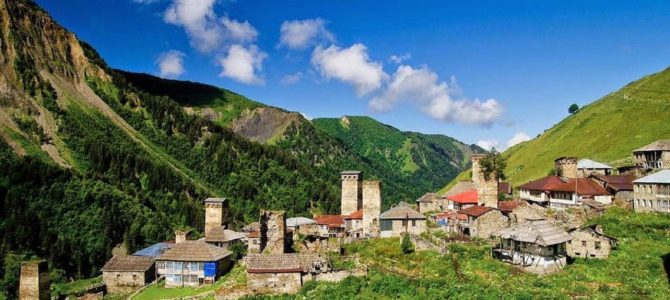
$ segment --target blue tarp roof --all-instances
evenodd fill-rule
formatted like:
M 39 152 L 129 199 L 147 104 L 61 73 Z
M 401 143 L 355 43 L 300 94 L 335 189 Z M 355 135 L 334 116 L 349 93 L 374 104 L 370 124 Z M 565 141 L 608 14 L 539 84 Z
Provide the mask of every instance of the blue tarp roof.
M 173 243 L 161 242 L 152 245 L 148 247 L 133 253 L 133 255 L 138 256 L 142 256 L 157 257 L 169 249 L 171 249 L 174 245 Z

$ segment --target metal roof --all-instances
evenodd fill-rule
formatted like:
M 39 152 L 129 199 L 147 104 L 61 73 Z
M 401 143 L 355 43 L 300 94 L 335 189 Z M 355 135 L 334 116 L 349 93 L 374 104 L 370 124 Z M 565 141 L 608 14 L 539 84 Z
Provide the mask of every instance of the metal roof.
M 562 229 L 557 227 L 545 220 L 531 220 L 499 231 L 498 236 L 504 239 L 510 239 L 521 242 L 525 242 L 537 244 L 543 246 L 548 246 L 563 243 L 572 240 L 572 236 Z
M 667 140 L 659 140 L 642 147 L 635 150 L 633 152 L 655 151 L 670 151 L 670 139 L 665 139 Z
M 612 167 L 608 165 L 595 161 L 588 159 L 582 159 L 578 161 L 577 166 L 578 169 L 612 169 Z
M 316 224 L 315 220 L 304 217 L 294 217 L 290 218 L 286 218 L 286 226 L 289 227 L 295 227 L 305 225 Z
M 140 250 L 132 254 L 135 256 L 140 256 L 157 257 L 164 253 L 166 251 L 170 249 L 174 246 L 174 243 L 163 242 L 159 242 L 148 247 Z
M 178 261 L 194 261 L 211 262 L 218 261 L 232 254 L 233 253 L 223 248 L 208 244 L 203 241 L 185 241 L 180 243 L 175 244 L 173 248 L 169 250 L 157 258 L 157 260 Z
M 670 170 L 662 170 L 660 171 L 655 173 L 639 179 L 638 179 L 632 182 L 636 184 L 643 183 L 661 183 L 670 184 Z

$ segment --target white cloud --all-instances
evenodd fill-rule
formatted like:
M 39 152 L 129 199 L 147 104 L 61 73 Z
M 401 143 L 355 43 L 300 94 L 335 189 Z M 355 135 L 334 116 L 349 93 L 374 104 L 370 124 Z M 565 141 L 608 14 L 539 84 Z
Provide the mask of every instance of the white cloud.
M 314 120 L 313 119 L 313 117 L 312 116 L 307 114 L 308 113 L 304 113 L 300 112 L 301 115 L 306 119 L 310 121 Z
M 494 139 L 489 139 L 485 140 L 478 140 L 476 144 L 477 145 L 482 148 L 488 151 L 498 146 L 499 145 L 499 141 Z
M 312 64 L 322 73 L 320 74 L 328 79 L 334 78 L 350 84 L 354 86 L 358 96 L 362 96 L 380 88 L 383 82 L 389 76 L 383 71 L 382 64 L 378 62 L 370 61 L 367 52 L 367 48 L 362 44 L 355 44 L 348 48 L 340 48 L 334 45 L 327 48 L 320 47 L 316 47 L 312 55 Z
M 178 77 L 183 74 L 185 70 L 183 66 L 183 61 L 185 54 L 179 51 L 175 50 L 171 50 L 161 53 L 156 62 L 159 68 L 159 73 L 161 77 L 166 78 L 174 78 Z
M 410 53 L 404 53 L 406 54 L 398 55 L 392 55 L 390 56 L 390 60 L 394 63 L 398 64 L 402 64 L 405 61 L 412 58 Z
M 517 132 L 511 139 L 507 141 L 507 148 L 511 147 L 518 144 L 522 142 L 528 141 L 531 139 L 529 135 L 524 132 Z
M 280 83 L 284 85 L 290 85 L 294 84 L 298 82 L 302 79 L 303 75 L 303 73 L 301 72 L 297 72 L 293 74 L 288 74 L 282 77 Z
M 295 49 L 303 49 L 320 41 L 334 42 L 334 35 L 329 31 L 325 27 L 326 22 L 319 18 L 315 19 L 295 20 L 283 22 L 280 29 L 280 45 Z
M 502 106 L 494 99 L 482 101 L 477 99 L 471 100 L 464 98 L 456 99 L 452 97 L 454 91 L 460 91 L 452 80 L 452 86 L 443 81 L 439 82 L 438 75 L 425 66 L 416 69 L 406 65 L 400 65 L 393 76 L 391 81 L 382 94 L 372 99 L 369 104 L 370 108 L 376 111 L 388 111 L 394 108 L 397 103 L 402 101 L 418 104 L 425 113 L 435 119 L 444 121 L 471 124 L 489 125 L 499 118 L 503 110 Z
M 262 84 L 263 80 L 259 77 L 258 73 L 262 68 L 262 62 L 267 56 L 264 52 L 260 51 L 254 44 L 248 48 L 238 44 L 235 44 L 230 47 L 227 54 L 219 59 L 218 62 L 222 68 L 221 77 L 227 77 L 246 84 Z
M 230 19 L 227 17 L 223 17 L 221 20 L 229 39 L 238 42 L 252 42 L 257 38 L 258 34 L 257 30 L 247 21 L 241 22 L 234 20 Z

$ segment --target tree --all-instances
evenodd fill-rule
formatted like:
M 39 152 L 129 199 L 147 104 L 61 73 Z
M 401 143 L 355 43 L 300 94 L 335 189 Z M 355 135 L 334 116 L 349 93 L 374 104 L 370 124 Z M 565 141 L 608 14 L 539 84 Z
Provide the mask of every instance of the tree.
M 414 246 L 411 241 L 408 233 L 405 233 L 402 239 L 401 244 L 401 248 L 403 252 L 403 253 L 408 254 L 414 252 Z
M 570 114 L 574 114 L 579 110 L 579 106 L 578 105 L 573 103 L 569 108 L 569 112 Z
M 482 159 L 480 163 L 485 180 L 489 180 L 493 174 L 498 180 L 502 180 L 506 179 L 504 171 L 506 167 L 506 160 L 495 148 L 491 148 L 493 149 Z

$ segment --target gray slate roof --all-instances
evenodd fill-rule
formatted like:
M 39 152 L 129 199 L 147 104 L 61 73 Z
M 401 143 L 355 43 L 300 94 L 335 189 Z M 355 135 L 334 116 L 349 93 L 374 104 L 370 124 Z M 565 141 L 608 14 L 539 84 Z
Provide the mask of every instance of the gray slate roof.
M 472 181 L 460 181 L 455 185 L 448 191 L 444 194 L 444 197 L 447 197 L 462 193 L 470 190 L 477 189 Z
M 411 208 L 408 204 L 404 202 L 400 202 L 395 206 L 380 215 L 380 219 L 402 220 L 403 219 L 427 219 L 424 215 Z
M 294 218 L 290 218 L 286 219 L 286 226 L 289 227 L 294 227 L 301 226 L 305 225 L 316 224 L 315 220 L 304 217 L 292 217 Z
M 521 242 L 526 242 L 544 246 L 548 246 L 563 243 L 571 240 L 572 236 L 560 228 L 555 226 L 546 220 L 531 220 L 506 228 L 499 231 L 498 236 L 504 239 L 510 239 Z
M 236 231 L 226 229 L 222 226 L 218 227 L 214 227 L 205 233 L 205 240 L 208 242 L 228 242 L 245 238 L 245 234 L 236 232 Z
M 153 265 L 154 261 L 154 257 L 143 256 L 125 255 L 118 256 L 114 256 L 103 266 L 102 271 L 107 272 L 143 272 L 148 270 Z
M 670 139 L 665 139 L 667 140 L 659 140 L 637 149 L 632 152 L 654 151 L 670 151 Z
M 427 193 L 415 201 L 421 203 L 431 203 L 439 196 L 435 193 Z
M 157 260 L 178 261 L 205 262 L 211 262 L 218 261 L 232 254 L 233 253 L 223 248 L 208 244 L 203 241 L 185 241 L 174 245 L 174 247 L 157 258 Z
M 608 165 L 595 161 L 588 159 L 582 159 L 578 161 L 577 166 L 578 169 L 612 169 L 612 167 Z
M 655 173 L 639 179 L 633 181 L 634 184 L 645 183 L 661 183 L 670 184 L 670 170 L 662 170 Z
M 267 254 L 257 254 L 251 253 L 245 258 L 247 266 L 247 271 L 250 273 L 291 273 L 300 272 L 307 273 L 314 264 L 326 264 L 328 260 L 327 257 L 314 253 L 290 253 L 269 255 Z

